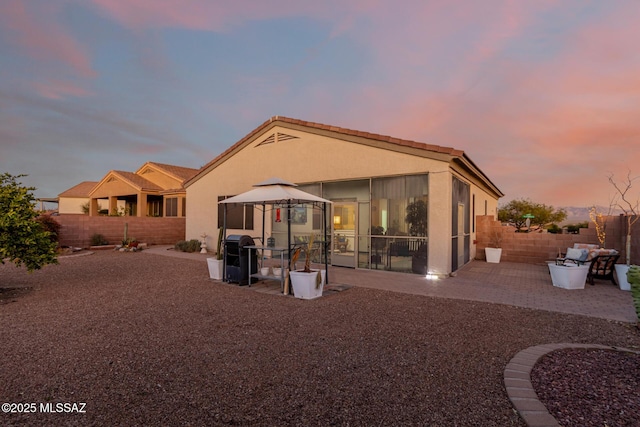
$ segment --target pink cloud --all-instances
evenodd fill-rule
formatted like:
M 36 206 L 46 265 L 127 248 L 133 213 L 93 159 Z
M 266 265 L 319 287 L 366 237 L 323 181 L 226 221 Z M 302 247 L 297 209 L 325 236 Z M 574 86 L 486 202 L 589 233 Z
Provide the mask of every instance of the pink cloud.
M 0 3 L 0 24 L 11 32 L 17 44 L 24 48 L 26 54 L 41 61 L 55 61 L 70 67 L 77 74 L 82 77 L 91 78 L 96 76 L 96 72 L 92 68 L 91 63 L 88 55 L 80 44 L 68 34 L 62 26 L 56 23 L 52 17 L 57 15 L 64 4 L 59 2 L 40 2 L 36 5 L 19 0 L 5 0 Z
M 251 0 L 228 2 L 219 2 L 195 0 L 140 0 L 132 1 L 110 0 L 92 0 L 93 4 L 97 6 L 123 25 L 130 29 L 138 30 L 152 28 L 173 27 L 207 31 L 223 31 L 231 26 L 247 20 L 260 20 L 281 17 L 320 13 L 327 8 L 327 5 L 315 4 L 311 2 L 293 2 L 286 0 L 278 0 L 267 2 L 259 0 Z
M 62 99 L 68 96 L 81 97 L 92 95 L 92 92 L 74 83 L 67 81 L 47 80 L 49 81 L 35 83 L 33 85 L 37 93 L 46 98 L 53 99 Z

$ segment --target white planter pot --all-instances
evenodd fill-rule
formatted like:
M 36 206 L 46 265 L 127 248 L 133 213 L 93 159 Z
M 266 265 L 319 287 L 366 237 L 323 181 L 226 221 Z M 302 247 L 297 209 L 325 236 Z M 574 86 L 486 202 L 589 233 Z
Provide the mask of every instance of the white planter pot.
M 260 270 L 260 274 L 263 276 L 268 276 L 269 274 L 269 267 L 262 267 Z
M 619 286 L 621 290 L 630 291 L 631 287 L 628 281 L 627 277 L 627 273 L 629 269 L 629 266 L 625 264 L 616 264 L 615 269 Z
M 492 248 L 486 247 L 488 248 L 485 248 L 486 261 L 489 263 L 499 263 L 500 261 L 502 250 L 501 248 Z
M 325 271 L 313 270 L 311 273 L 307 273 L 300 271 L 291 271 L 290 274 L 291 283 L 295 297 L 303 299 L 313 299 L 322 296 L 323 289 L 325 281 Z M 316 283 L 318 272 L 321 276 L 321 281 L 320 286 L 316 289 Z
M 553 286 L 565 289 L 584 289 L 590 265 L 572 266 L 557 265 L 552 263 L 548 263 L 549 268 L 551 275 Z
M 282 268 L 276 267 L 272 267 L 273 275 L 279 278 L 281 277 L 282 272 Z
M 211 258 L 207 258 L 207 262 L 210 276 L 211 279 L 222 280 L 223 266 L 223 260 L 218 260 L 215 258 L 209 257 Z

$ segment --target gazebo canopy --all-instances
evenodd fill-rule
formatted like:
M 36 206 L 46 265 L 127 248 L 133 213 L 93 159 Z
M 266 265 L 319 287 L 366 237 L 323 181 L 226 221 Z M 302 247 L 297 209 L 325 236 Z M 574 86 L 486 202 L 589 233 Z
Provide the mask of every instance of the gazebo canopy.
M 275 177 L 254 185 L 255 188 L 239 195 L 222 200 L 218 203 L 270 204 L 283 205 L 296 205 L 308 203 L 310 204 L 319 203 L 331 203 L 331 201 L 322 198 L 295 188 L 297 185 Z
M 286 181 L 280 178 L 274 177 L 254 185 L 255 188 L 244 193 L 219 201 L 219 204 L 235 204 L 264 205 L 278 205 L 285 206 L 289 212 L 294 206 L 299 205 L 310 204 L 314 206 L 322 206 L 325 235 L 323 241 L 323 249 L 325 261 L 325 271 L 326 283 L 329 283 L 328 270 L 328 242 L 326 218 L 327 218 L 326 206 L 331 204 L 331 201 L 297 189 L 297 185 Z M 293 248 L 291 240 L 291 222 L 288 218 L 287 223 L 287 245 L 288 259 L 291 260 L 291 255 Z M 224 214 L 223 237 L 226 241 L 226 223 L 227 213 L 225 205 Z M 262 242 L 264 242 L 265 224 L 265 211 L 263 210 Z M 286 216 L 290 218 L 290 213 Z

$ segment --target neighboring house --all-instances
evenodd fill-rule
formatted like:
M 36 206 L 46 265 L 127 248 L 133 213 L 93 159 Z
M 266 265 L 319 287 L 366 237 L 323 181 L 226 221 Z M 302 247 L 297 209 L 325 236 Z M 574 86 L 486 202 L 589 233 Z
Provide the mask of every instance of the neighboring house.
M 89 194 L 98 182 L 94 181 L 85 181 L 63 192 L 58 195 L 58 214 L 88 214 L 89 200 Z M 106 203 L 104 206 L 100 206 L 99 209 L 106 209 Z
M 274 176 L 298 184 L 299 189 L 333 201 L 332 211 L 326 219 L 332 264 L 365 269 L 380 269 L 444 275 L 456 270 L 475 256 L 475 215 L 496 215 L 498 200 L 503 194 L 463 151 L 455 149 L 288 118 L 276 116 L 261 125 L 206 165 L 194 176 L 185 182 L 189 213 L 186 219 L 186 239 L 198 239 L 206 232 L 208 247 L 214 247 L 218 229 L 222 222 L 222 212 L 218 210 L 218 200 L 251 190 L 254 185 Z M 228 234 L 247 234 L 255 238 L 263 235 L 262 207 L 232 206 L 227 215 Z M 321 213 L 317 209 L 298 207 L 291 212 L 291 230 L 296 240 L 302 240 L 310 234 L 324 235 Z M 287 212 L 266 206 L 265 237 L 275 237 L 277 245 L 287 245 Z
M 90 216 L 97 216 L 104 205 L 109 214 L 123 214 L 127 216 L 184 217 L 186 213 L 185 206 L 185 199 L 186 193 L 183 186 L 184 181 L 194 176 L 199 171 L 196 169 L 151 162 L 147 162 L 139 169 L 135 173 L 131 172 L 112 170 L 89 191 Z

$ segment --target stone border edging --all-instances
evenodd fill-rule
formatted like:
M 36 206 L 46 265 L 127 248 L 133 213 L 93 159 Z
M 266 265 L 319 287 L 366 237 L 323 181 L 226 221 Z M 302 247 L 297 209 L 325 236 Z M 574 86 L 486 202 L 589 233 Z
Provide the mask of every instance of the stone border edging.
M 540 358 L 546 354 L 556 350 L 577 348 L 582 349 L 603 349 L 639 353 L 636 351 L 624 348 L 593 344 L 556 343 L 558 344 L 548 344 L 530 347 L 517 353 L 510 361 L 505 368 L 504 375 L 504 382 L 508 396 L 514 407 L 529 427 L 559 427 L 559 423 L 548 411 L 539 399 L 532 385 L 530 375 L 533 367 Z
M 84 252 L 76 254 L 65 255 L 57 256 L 57 258 L 72 258 L 85 256 L 90 255 L 91 255 L 95 252 L 89 251 L 85 251 L 87 252 Z

